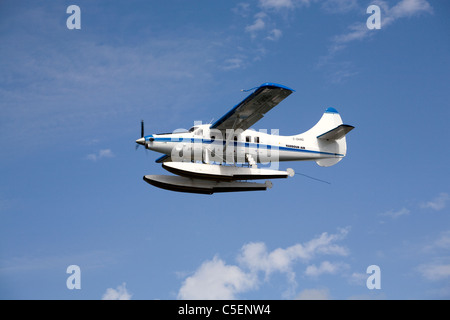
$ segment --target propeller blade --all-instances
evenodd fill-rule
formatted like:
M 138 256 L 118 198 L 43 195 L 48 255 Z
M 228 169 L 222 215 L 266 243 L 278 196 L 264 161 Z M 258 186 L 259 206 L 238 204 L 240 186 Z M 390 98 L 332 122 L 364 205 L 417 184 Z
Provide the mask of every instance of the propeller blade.
M 136 140 L 137 145 L 135 146 L 135 150 L 137 150 L 138 149 L 140 145 L 144 145 L 145 148 L 146 146 L 146 144 L 144 136 L 144 120 L 141 120 L 141 138 Z

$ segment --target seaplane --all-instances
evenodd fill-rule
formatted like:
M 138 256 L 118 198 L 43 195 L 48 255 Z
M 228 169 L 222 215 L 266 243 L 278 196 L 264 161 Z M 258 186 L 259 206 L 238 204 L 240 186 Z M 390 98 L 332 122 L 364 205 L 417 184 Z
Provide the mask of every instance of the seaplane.
M 251 127 L 268 112 L 295 91 L 287 86 L 274 83 L 265 83 L 255 88 L 241 91 L 253 91 L 248 96 L 215 122 L 207 124 L 197 122 L 188 130 L 176 130 L 170 133 L 144 135 L 144 121 L 141 121 L 141 137 L 136 140 L 136 148 L 142 145 L 147 149 L 164 154 L 155 163 L 161 163 L 163 168 L 175 175 L 144 175 L 143 180 L 152 185 L 167 190 L 191 193 L 210 194 L 225 192 L 251 191 L 266 190 L 272 187 L 271 179 L 279 179 L 293 177 L 295 173 L 293 169 L 279 170 L 280 163 L 288 161 L 315 161 L 319 166 L 328 167 L 336 164 L 346 156 L 347 151 L 346 136 L 354 127 L 343 122 L 337 110 L 331 106 L 327 108 L 318 122 L 310 129 L 300 134 L 289 136 L 280 136 L 278 130 L 255 130 Z

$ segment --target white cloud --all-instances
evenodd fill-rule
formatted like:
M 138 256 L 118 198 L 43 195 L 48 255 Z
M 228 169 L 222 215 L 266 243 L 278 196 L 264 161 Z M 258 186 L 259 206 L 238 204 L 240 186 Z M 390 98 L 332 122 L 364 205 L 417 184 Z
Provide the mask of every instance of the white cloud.
M 327 0 L 322 2 L 322 8 L 326 11 L 330 13 L 344 13 L 354 9 L 358 8 L 358 5 L 357 0 Z
M 449 194 L 442 192 L 436 197 L 430 201 L 421 204 L 420 207 L 423 208 L 429 208 L 434 210 L 439 211 L 445 208 L 450 198 Z M 399 218 L 399 217 L 408 215 L 412 212 L 410 210 L 404 207 L 398 210 L 391 210 L 378 214 L 381 216 L 391 217 L 393 219 Z
M 283 8 L 292 8 L 294 7 L 294 3 L 293 0 L 260 0 L 259 2 L 261 7 L 266 8 L 280 9 Z
M 449 250 L 450 248 L 450 231 L 448 231 L 443 233 L 442 233 L 438 239 L 434 242 L 434 247 L 437 248 L 441 249 L 445 249 Z
M 114 155 L 110 149 L 101 149 L 96 153 L 92 153 L 87 155 L 86 158 L 88 160 L 94 161 L 94 162 L 99 160 L 103 158 L 109 158 L 114 157 Z
M 178 299 L 235 299 L 238 294 L 257 288 L 262 281 L 268 282 L 272 273 L 276 272 L 287 275 L 288 287 L 287 292 L 291 293 L 296 285 L 294 265 L 297 261 L 306 263 L 321 255 L 330 255 L 347 256 L 349 253 L 347 248 L 335 243 L 344 239 L 349 232 L 349 228 L 345 228 L 334 234 L 323 233 L 319 236 L 302 244 L 298 244 L 285 248 L 277 248 L 270 252 L 264 242 L 254 242 L 243 245 L 237 258 L 238 265 L 229 265 L 216 256 L 211 260 L 206 261 L 190 276 L 184 281 L 178 293 Z M 324 272 L 334 273 L 325 268 L 331 264 L 329 262 L 321 265 Z M 335 270 L 341 270 L 345 264 L 332 265 Z M 266 276 L 263 280 L 258 278 L 261 272 Z
M 224 62 L 223 70 L 230 70 L 237 69 L 241 68 L 245 66 L 245 61 L 243 58 L 239 58 L 235 57 L 235 58 L 226 59 Z
M 394 219 L 399 217 L 402 216 L 408 215 L 410 214 L 410 210 L 406 208 L 403 208 L 399 210 L 392 210 L 379 214 L 382 216 L 386 216 L 390 217 Z
M 417 267 L 415 269 L 421 276 L 427 280 L 434 281 L 450 280 L 450 261 L 449 257 L 450 243 L 450 230 L 445 230 L 447 231 L 442 232 L 429 244 L 424 246 L 422 252 L 427 255 L 428 255 L 427 260 L 428 261 L 421 264 Z M 448 286 L 447 288 L 441 290 L 448 290 Z
M 232 12 L 245 18 L 248 16 L 250 9 L 250 5 L 249 3 L 241 2 L 242 3 L 238 3 L 235 7 L 231 9 L 232 11 Z
M 269 30 L 265 39 L 272 41 L 277 41 L 282 35 L 282 31 L 274 25 L 276 24 L 271 21 L 268 15 L 264 12 L 260 12 L 255 15 L 255 19 L 253 24 L 245 26 L 245 31 L 250 34 L 252 38 L 256 38 L 258 32 L 265 30 Z
M 429 264 L 423 264 L 421 265 L 417 268 L 423 277 L 429 280 L 434 281 L 438 281 L 450 278 L 450 264 L 445 264 L 431 263 Z
M 102 297 L 102 300 L 130 300 L 132 296 L 132 294 L 130 294 L 126 288 L 126 283 L 122 283 L 122 285 L 119 285 L 116 289 L 110 288 L 108 288 Z
M 432 13 L 432 8 L 427 0 L 402 0 L 396 4 L 396 5 L 389 9 L 385 1 L 375 1 L 374 4 L 379 4 L 385 11 L 384 16 L 385 14 L 384 20 L 382 17 L 382 26 L 386 26 L 390 24 L 399 18 L 410 17 L 424 12 L 428 13 Z
M 315 256 L 319 254 L 331 254 L 344 256 L 348 255 L 348 250 L 344 247 L 336 245 L 333 243 L 342 239 L 348 234 L 348 229 L 341 229 L 339 234 L 330 234 L 324 232 L 318 237 L 309 241 L 304 244 L 297 244 L 286 249 L 278 248 L 269 253 L 264 243 L 260 242 L 256 243 L 250 243 L 243 246 L 238 261 L 243 265 L 253 271 L 262 271 L 267 275 L 275 271 L 282 272 L 287 272 L 291 270 L 292 265 L 295 261 L 300 259 L 306 262 L 310 260 Z
M 371 3 L 380 6 L 381 12 L 381 29 L 384 29 L 397 20 L 402 18 L 414 16 L 423 13 L 432 13 L 432 6 L 425 0 L 402 0 L 392 7 L 390 8 L 386 1 L 379 0 Z M 329 61 L 338 52 L 344 49 L 351 42 L 365 39 L 375 34 L 377 34 L 378 30 L 369 30 L 366 25 L 366 20 L 364 19 L 356 23 L 350 25 L 347 32 L 336 36 L 333 39 L 326 56 L 320 58 L 319 66 L 323 65 Z M 342 5 L 343 9 L 345 1 L 341 1 L 335 1 L 337 6 Z M 348 1 L 349 8 L 351 5 L 351 1 Z
M 327 300 L 331 299 L 329 291 L 327 288 L 323 288 L 325 289 L 305 289 L 299 293 L 295 299 L 298 300 Z
M 315 265 L 311 265 L 307 267 L 305 271 L 305 275 L 315 277 L 317 277 L 323 274 L 336 274 L 349 267 L 347 264 L 341 263 L 332 263 L 328 261 L 323 261 L 318 267 Z
M 0 81 L 1 104 L 9 108 L 2 108 L 2 119 L 6 125 L 0 126 L 0 135 L 7 139 L 10 135 L 16 141 L 28 141 L 28 134 L 17 129 L 22 126 L 33 132 L 35 142 L 32 147 L 37 148 L 41 144 L 50 145 L 56 141 L 67 140 L 74 131 L 83 140 L 90 136 L 89 131 L 93 127 L 97 133 L 99 124 L 108 123 L 109 119 L 143 113 L 148 107 L 148 97 L 152 97 L 152 110 L 156 113 L 161 110 L 171 112 L 181 106 L 185 109 L 191 105 L 186 100 L 198 98 L 198 90 L 211 80 L 211 75 L 225 58 L 235 54 L 235 46 L 231 51 L 216 44 L 222 40 L 216 32 L 209 30 L 190 32 L 176 35 L 171 32 L 148 36 L 148 27 L 136 31 L 143 40 L 135 42 L 132 37 L 121 42 L 95 41 L 96 37 L 102 36 L 102 32 L 73 38 L 69 41 L 57 41 L 68 36 L 62 28 L 46 28 L 42 30 L 43 26 L 60 25 L 51 10 L 38 10 L 31 5 L 19 10 L 12 10 L 12 14 L 7 20 L 12 23 L 30 18 L 24 28 L 13 28 L 2 36 L 2 45 L 9 48 L 0 52 L 0 67 L 2 74 Z M 131 16 L 123 15 L 109 18 L 125 25 Z M 237 37 L 230 36 L 230 41 L 235 41 Z M 174 88 L 180 93 L 173 96 Z M 157 89 L 152 83 L 160 83 Z M 55 51 L 55 41 L 59 43 Z M 3 25 L 9 24 L 2 20 Z M 196 78 L 195 82 L 188 81 Z
M 311 0 L 259 0 L 259 4 L 262 8 L 269 9 L 274 9 L 278 10 L 283 9 L 292 9 L 298 6 L 306 5 L 310 5 Z
M 371 4 L 379 5 L 382 10 L 381 17 L 381 28 L 383 29 L 398 19 L 415 15 L 422 12 L 431 12 L 431 7 L 426 0 L 402 0 L 390 9 L 386 1 L 375 1 Z M 344 44 L 356 40 L 360 40 L 375 32 L 368 29 L 366 25 L 366 21 L 365 20 L 360 23 L 353 24 L 348 27 L 350 31 L 346 33 L 339 35 L 334 38 L 334 41 L 339 44 Z
M 366 282 L 369 274 L 361 273 L 354 272 L 349 276 L 348 281 L 351 284 L 358 285 L 362 285 L 366 286 Z
M 267 39 L 273 41 L 277 41 L 282 35 L 282 31 L 279 29 L 275 28 L 271 30 L 269 34 L 266 38 Z
M 446 230 L 448 231 L 443 232 L 438 236 L 436 240 L 435 240 L 429 244 L 423 246 L 423 252 L 428 254 L 432 254 L 441 252 L 445 252 L 449 250 L 450 250 L 450 230 Z
M 449 194 L 445 193 L 440 193 L 439 195 L 432 200 L 422 204 L 421 207 L 424 208 L 429 208 L 434 210 L 439 211 L 445 208 L 448 200 L 450 200 L 450 198 Z
M 215 256 L 212 260 L 204 262 L 196 272 L 185 280 L 179 291 L 178 296 L 179 299 L 206 299 L 227 299 L 225 300 L 235 299 L 237 294 L 256 287 L 257 279 L 254 274 L 246 273 L 236 266 L 230 265 L 226 265 L 224 261 Z
M 340 62 L 338 63 L 333 63 L 328 65 L 328 74 L 327 79 L 331 82 L 336 84 L 340 84 L 345 82 L 348 78 L 352 77 L 358 74 L 360 72 L 355 71 L 355 69 L 352 63 L 348 62 Z
M 357 40 L 360 40 L 364 38 L 368 35 L 370 31 L 364 22 L 364 23 L 360 23 L 354 24 L 348 27 L 350 31 L 348 32 L 334 37 L 334 44 L 335 42 L 334 50 L 338 50 L 342 49 L 344 44 Z
M 255 33 L 262 30 L 266 28 L 266 24 L 264 20 L 267 16 L 264 12 L 260 12 L 255 15 L 255 19 L 253 23 L 253 24 L 246 26 L 245 31 L 249 33 L 254 37 L 257 34 Z

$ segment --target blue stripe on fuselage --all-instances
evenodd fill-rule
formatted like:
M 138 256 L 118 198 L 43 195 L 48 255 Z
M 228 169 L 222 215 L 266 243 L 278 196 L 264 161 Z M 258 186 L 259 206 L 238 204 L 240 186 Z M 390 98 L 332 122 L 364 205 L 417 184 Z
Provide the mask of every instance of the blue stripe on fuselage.
M 343 154 L 333 153 L 328 152 L 318 151 L 303 149 L 299 149 L 287 147 L 278 146 L 261 144 L 262 143 L 257 143 L 239 142 L 233 141 L 235 147 L 257 148 L 264 149 L 275 149 L 287 151 L 293 151 L 298 152 L 320 154 L 327 155 L 340 156 L 344 156 Z M 152 136 L 155 142 L 176 142 L 195 143 L 199 143 L 210 144 L 216 142 L 222 141 L 222 145 L 225 145 L 226 141 L 224 140 L 216 140 L 197 138 L 174 138 L 156 137 Z

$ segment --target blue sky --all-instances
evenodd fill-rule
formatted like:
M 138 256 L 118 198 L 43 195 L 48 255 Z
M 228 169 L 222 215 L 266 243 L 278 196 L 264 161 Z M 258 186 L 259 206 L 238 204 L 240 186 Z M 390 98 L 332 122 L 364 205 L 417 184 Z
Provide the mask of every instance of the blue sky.
M 450 90 L 450 45 L 447 1 L 415 0 L 380 1 L 330 0 L 174 1 L 2 1 L 0 5 L 0 146 L 1 152 L 0 217 L 0 299 L 208 299 L 450 299 L 450 191 L 448 181 L 448 129 Z M 273 188 L 265 192 L 218 194 L 210 196 L 176 193 L 153 188 L 141 179 L 146 174 L 164 174 L 154 152 L 135 151 L 135 141 L 140 135 L 139 121 L 144 118 L 147 134 L 191 127 L 194 121 L 210 122 L 219 118 L 248 95 L 240 91 L 266 82 L 280 83 L 297 90 L 255 125 L 255 129 L 279 129 L 281 135 L 299 134 L 314 125 L 328 106 L 338 109 L 345 122 L 356 127 L 348 136 L 348 156 L 334 167 L 322 168 L 313 163 L 284 163 L 281 168 L 293 167 L 297 172 L 330 182 L 326 184 L 301 176 L 274 182 Z M 381 30 L 366 29 L 367 7 L 373 3 L 381 7 Z M 66 8 L 73 3 L 81 8 L 81 30 L 68 30 Z M 68 265 L 79 265 L 81 272 L 81 290 L 66 288 Z M 366 268 L 376 264 L 381 270 L 381 289 L 368 290 Z

